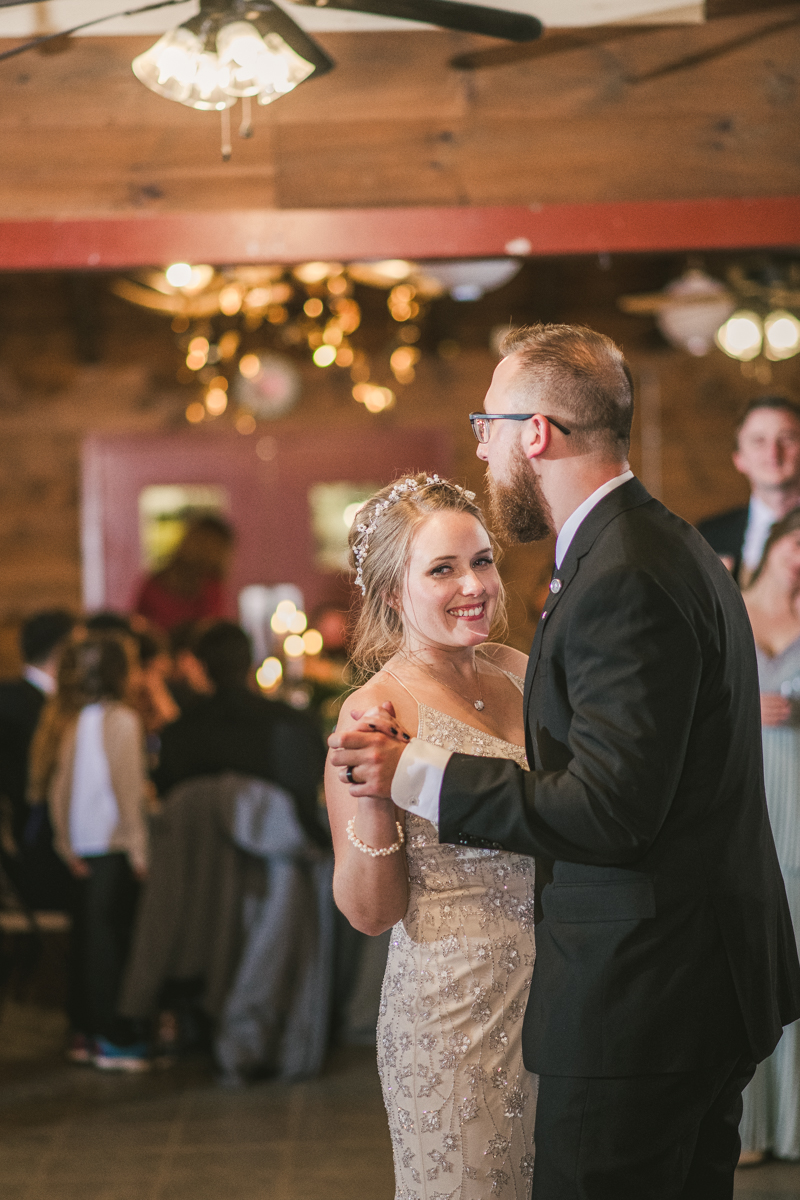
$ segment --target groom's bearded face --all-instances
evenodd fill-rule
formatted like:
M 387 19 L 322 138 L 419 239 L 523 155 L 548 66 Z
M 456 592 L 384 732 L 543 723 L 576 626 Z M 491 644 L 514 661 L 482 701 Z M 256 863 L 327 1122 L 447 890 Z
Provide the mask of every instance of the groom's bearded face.
M 493 476 L 488 468 L 486 474 L 491 522 L 494 530 L 501 540 L 513 543 L 529 543 L 543 540 L 552 534 L 553 528 L 551 509 L 542 491 L 540 482 L 519 446 L 514 446 L 509 460 L 507 481 L 500 481 Z

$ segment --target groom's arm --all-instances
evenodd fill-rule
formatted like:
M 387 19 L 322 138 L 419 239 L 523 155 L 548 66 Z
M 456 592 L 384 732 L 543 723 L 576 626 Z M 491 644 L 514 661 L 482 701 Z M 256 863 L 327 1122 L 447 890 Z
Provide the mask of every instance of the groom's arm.
M 563 661 L 567 698 L 573 714 L 568 739 L 572 760 L 564 770 L 525 772 L 509 761 L 453 754 L 442 770 L 439 815 L 440 842 L 500 846 L 509 851 L 570 861 L 611 865 L 635 861 L 649 848 L 668 814 L 683 768 L 701 675 L 701 655 L 696 633 L 666 591 L 645 572 L 621 570 L 608 573 L 583 594 L 570 613 Z M 550 670 L 561 670 L 563 665 L 552 662 Z

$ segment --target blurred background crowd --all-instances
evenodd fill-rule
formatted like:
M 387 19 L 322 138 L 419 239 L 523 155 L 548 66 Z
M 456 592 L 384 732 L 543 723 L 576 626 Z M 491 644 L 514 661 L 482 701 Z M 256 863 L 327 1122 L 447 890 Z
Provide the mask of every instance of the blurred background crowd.
M 318 1071 L 332 1039 L 368 1040 L 374 1033 L 382 955 L 334 913 L 331 892 L 332 858 L 321 787 L 326 733 L 335 722 L 338 701 L 347 689 L 346 613 L 323 604 L 314 615 L 320 629 L 305 630 L 314 653 L 284 682 L 280 659 L 254 660 L 253 639 L 228 613 L 226 574 L 235 531 L 221 518 L 205 515 L 190 522 L 165 567 L 141 580 L 131 612 L 100 611 L 81 618 L 61 608 L 38 611 L 22 622 L 19 633 L 21 673 L 0 683 L 0 861 L 4 928 L 36 940 L 61 931 L 69 936 L 63 969 L 69 1060 L 103 1069 L 140 1071 L 189 1051 L 213 1049 L 223 1077 L 231 1083 L 276 1072 L 293 1078 Z M 286 601 L 271 623 L 308 624 L 296 604 Z

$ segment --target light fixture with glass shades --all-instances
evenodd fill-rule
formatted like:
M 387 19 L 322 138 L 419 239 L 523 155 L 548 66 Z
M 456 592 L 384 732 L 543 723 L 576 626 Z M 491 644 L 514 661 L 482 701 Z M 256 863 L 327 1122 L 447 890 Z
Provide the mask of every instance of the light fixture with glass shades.
M 244 106 L 240 135 L 251 136 L 250 104 L 253 99 L 265 106 L 290 93 L 298 84 L 331 70 L 334 62 L 280 7 L 266 0 L 200 0 L 200 12 L 186 23 L 164 34 L 151 48 L 133 60 L 132 69 L 139 80 L 158 95 L 201 111 L 219 111 L 222 115 L 222 158 L 231 157 L 229 110 L 240 98 Z
M 691 267 L 677 280 L 667 285 L 661 292 L 620 297 L 618 302 L 623 311 L 639 315 L 653 314 L 660 331 L 671 345 L 697 356 L 706 355 L 714 344 L 727 355 L 739 361 L 746 375 L 754 372 L 761 382 L 769 381 L 770 364 L 789 359 L 800 353 L 800 264 L 792 261 L 779 263 L 761 260 L 744 265 L 734 265 L 727 270 L 727 285 L 713 278 L 697 267 Z

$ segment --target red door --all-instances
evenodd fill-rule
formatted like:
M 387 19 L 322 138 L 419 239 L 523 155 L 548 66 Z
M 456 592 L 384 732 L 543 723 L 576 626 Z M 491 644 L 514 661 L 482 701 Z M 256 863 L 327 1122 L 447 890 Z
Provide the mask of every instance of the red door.
M 140 499 L 148 487 L 172 485 L 218 494 L 238 537 L 229 586 L 232 615 L 236 610 L 236 596 L 245 585 L 292 583 L 302 590 L 308 610 L 323 601 L 347 598 L 350 586 L 341 571 L 320 565 L 320 547 L 312 525 L 311 490 L 316 484 L 382 485 L 409 470 L 421 469 L 446 475 L 451 465 L 451 443 L 447 429 L 312 432 L 290 431 L 267 436 L 189 430 L 176 434 L 90 437 L 83 447 L 83 599 L 89 611 L 107 607 L 128 611 L 144 569 Z

